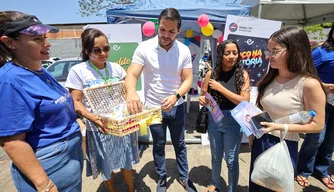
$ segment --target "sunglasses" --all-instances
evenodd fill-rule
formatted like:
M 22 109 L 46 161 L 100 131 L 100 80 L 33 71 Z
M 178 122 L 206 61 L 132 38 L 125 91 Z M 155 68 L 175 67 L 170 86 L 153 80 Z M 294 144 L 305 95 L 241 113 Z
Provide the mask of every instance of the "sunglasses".
M 105 51 L 105 53 L 110 51 L 110 46 L 106 46 L 102 48 L 96 47 L 93 48 L 92 51 L 94 54 L 101 54 L 103 50 L 104 53 Z

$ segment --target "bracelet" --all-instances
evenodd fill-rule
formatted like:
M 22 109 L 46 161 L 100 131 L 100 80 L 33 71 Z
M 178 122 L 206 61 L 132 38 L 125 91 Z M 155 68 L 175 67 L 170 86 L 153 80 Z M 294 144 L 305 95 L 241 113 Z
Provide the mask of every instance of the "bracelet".
M 44 189 L 40 192 L 49 192 L 50 191 L 53 186 L 54 188 L 54 184 L 50 178 L 48 185 L 44 188 L 46 189 Z

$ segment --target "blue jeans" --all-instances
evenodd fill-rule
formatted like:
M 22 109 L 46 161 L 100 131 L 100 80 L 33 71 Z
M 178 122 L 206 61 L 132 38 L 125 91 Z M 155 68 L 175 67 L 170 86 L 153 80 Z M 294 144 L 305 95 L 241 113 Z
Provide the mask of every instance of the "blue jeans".
M 224 118 L 217 125 L 214 121 L 210 113 L 209 112 L 208 119 L 209 120 L 208 127 L 208 132 L 210 144 L 211 153 L 212 173 L 212 177 L 210 185 L 214 186 L 220 191 L 222 191 L 221 186 L 220 180 L 220 176 L 222 165 L 222 159 L 224 155 L 228 170 L 228 191 L 233 192 L 237 191 L 237 187 L 239 175 L 239 157 L 240 145 L 243 134 L 241 131 L 240 125 L 237 123 L 231 115 L 230 111 L 223 110 Z
M 306 134 L 305 139 L 302 145 L 299 153 L 299 157 L 297 167 L 297 173 L 302 176 L 306 178 L 312 174 L 324 178 L 328 177 L 328 173 L 327 171 L 329 167 L 332 160 L 332 154 L 334 150 L 334 106 L 327 103 L 326 108 L 325 121 L 325 125 L 323 129 L 320 133 L 310 134 Z
M 78 132 L 73 134 L 67 138 L 61 141 L 56 142 L 50 145 L 36 150 L 35 154 L 41 165 L 44 169 L 49 178 L 54 182 L 58 189 L 58 191 L 67 192 L 81 192 L 82 188 L 82 180 L 83 158 L 83 154 L 81 146 L 82 141 L 82 137 L 80 132 Z M 31 181 L 12 163 L 11 172 L 13 180 L 17 190 L 21 192 L 34 192 L 36 191 L 35 187 Z
M 176 106 L 169 112 L 162 112 L 163 119 L 162 124 L 151 125 L 150 128 L 153 140 L 153 155 L 155 167 L 159 177 L 159 179 L 167 179 L 167 174 L 165 156 L 166 132 L 167 126 L 168 126 L 170 133 L 173 146 L 175 151 L 178 170 L 180 179 L 184 180 L 188 178 L 188 172 L 187 151 L 185 143 L 185 139 L 184 135 L 185 129 L 185 117 L 184 104 Z
M 258 138 L 254 138 L 251 153 L 250 176 L 249 174 L 249 192 L 274 192 L 271 190 L 263 187 L 256 184 L 251 181 L 251 175 L 254 168 L 254 163 L 258 156 L 271 147 L 280 142 L 280 138 L 273 136 L 269 134 L 264 134 L 261 138 L 257 139 Z M 296 164 L 298 157 L 298 143 L 297 141 L 293 141 L 285 140 L 289 151 L 292 163 L 294 170 L 296 169 Z

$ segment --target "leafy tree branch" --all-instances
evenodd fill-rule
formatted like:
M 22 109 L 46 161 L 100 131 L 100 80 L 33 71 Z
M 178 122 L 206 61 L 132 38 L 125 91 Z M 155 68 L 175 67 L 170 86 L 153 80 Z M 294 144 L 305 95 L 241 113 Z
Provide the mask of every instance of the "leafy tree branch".
M 106 15 L 104 14 L 106 13 L 102 11 L 106 11 L 108 9 L 117 7 L 118 8 L 122 8 L 122 6 L 130 4 L 132 4 L 137 0 L 78 0 L 79 6 L 79 12 L 82 17 L 85 17 L 93 15 L 98 16 Z

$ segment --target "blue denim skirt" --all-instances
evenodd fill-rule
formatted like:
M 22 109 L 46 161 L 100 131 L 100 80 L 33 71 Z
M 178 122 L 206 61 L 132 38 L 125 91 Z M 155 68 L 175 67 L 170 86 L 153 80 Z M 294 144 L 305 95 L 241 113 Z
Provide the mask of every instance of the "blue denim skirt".
M 82 140 L 81 132 L 77 132 L 66 138 L 60 141 L 54 143 L 50 145 L 36 150 L 35 155 L 44 169 L 49 178 L 54 182 L 58 189 L 58 191 L 67 192 L 80 192 L 82 188 L 82 180 L 83 158 L 83 154 L 81 146 Z M 17 190 L 21 192 L 34 192 L 36 191 L 35 187 L 31 181 L 12 163 L 11 168 L 11 172 L 13 180 Z

